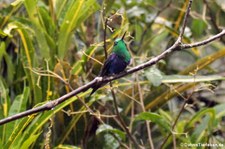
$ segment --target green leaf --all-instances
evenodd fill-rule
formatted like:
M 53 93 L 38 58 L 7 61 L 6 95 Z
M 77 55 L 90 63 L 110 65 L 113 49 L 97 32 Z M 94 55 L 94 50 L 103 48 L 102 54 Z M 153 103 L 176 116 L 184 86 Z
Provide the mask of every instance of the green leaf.
M 4 58 L 4 59 L 6 63 L 7 69 L 6 68 L 7 74 L 7 76 L 6 77 L 8 82 L 11 83 L 13 82 L 13 78 L 15 73 L 15 69 L 13 64 L 12 61 L 11 56 L 7 53 L 6 52 L 6 46 L 5 42 L 0 42 L 0 61 L 1 62 L 3 58 Z M 2 64 L 0 63 L 0 67 Z
M 88 56 L 91 56 L 95 51 L 98 48 L 98 46 L 91 46 L 85 51 L 85 54 L 82 55 L 82 59 L 84 63 L 87 63 L 89 61 L 90 58 Z M 87 55 L 89 55 L 87 56 Z M 86 55 L 85 55 L 86 54 Z
M 163 31 L 157 32 L 157 33 L 154 37 L 150 38 L 151 40 L 146 43 L 144 43 L 150 45 L 152 49 L 156 49 L 152 52 L 159 52 L 158 47 L 160 45 L 165 41 L 168 36 L 169 32 L 165 29 L 161 30 Z M 160 54 L 158 53 L 157 53 L 155 54 Z
M 80 149 L 82 148 L 78 147 L 71 145 L 70 145 L 61 144 L 57 146 L 56 149 Z
M 25 110 L 26 108 L 26 104 L 28 100 L 30 89 L 29 91 L 29 87 L 25 87 L 23 92 L 22 94 L 17 96 L 14 100 L 10 108 L 9 112 L 9 116 L 11 116 Z
M 125 133 L 123 131 L 116 129 L 111 126 L 106 124 L 101 124 L 103 125 L 100 125 L 96 132 L 96 136 L 97 135 L 103 132 L 111 132 L 116 134 L 119 135 L 120 138 L 124 140 L 125 140 Z
M 151 67 L 149 71 L 145 71 L 145 75 L 149 81 L 154 85 L 152 86 L 159 86 L 161 84 L 163 76 L 162 75 L 159 69 L 158 69 L 154 66 L 152 67 Z
M 48 11 L 45 7 L 40 7 L 38 10 L 38 11 L 40 18 L 41 24 L 44 29 L 48 35 L 52 36 L 50 37 L 55 37 L 56 35 L 55 36 L 56 32 L 56 27 L 53 21 L 53 20 L 50 15 Z
M 196 75 L 197 76 L 180 75 L 166 75 L 168 76 L 163 76 L 162 81 L 162 83 L 187 83 L 202 82 L 210 81 L 221 80 L 225 80 L 225 77 L 217 75 L 204 76 L 200 76 Z
M 19 5 L 23 2 L 25 1 L 23 0 L 16 0 L 10 4 L 13 6 L 14 6 L 14 7 Z
M 46 125 L 46 122 L 48 122 L 50 118 L 58 112 L 62 110 L 63 108 L 67 106 L 73 102 L 77 100 L 77 98 L 75 97 L 71 97 L 73 98 L 68 99 L 64 102 L 59 105 L 53 109 L 45 112 L 42 114 L 40 114 L 37 116 L 35 118 L 29 125 L 26 129 L 26 130 L 20 138 L 23 141 L 27 140 L 30 136 L 34 135 L 42 128 L 45 123 Z M 82 93 L 80 94 L 79 95 L 80 99 L 81 98 L 88 93 Z M 90 106 L 92 103 L 94 103 L 90 101 L 90 105 L 89 104 L 89 103 L 86 105 Z M 79 117 L 83 114 L 81 114 L 77 117 Z
M 207 24 L 202 20 L 198 19 L 194 19 L 192 23 L 191 30 L 193 34 L 194 37 L 199 37 L 204 36 L 203 33 L 206 29 L 207 28 Z
M 10 138 L 5 141 L 4 148 L 20 148 L 17 146 L 22 146 L 20 145 L 21 143 L 21 142 L 25 141 L 22 136 L 24 135 L 22 134 L 26 132 L 25 130 L 33 119 L 34 119 L 34 116 L 28 116 L 30 117 L 26 117 L 18 121 L 20 122 L 16 125 L 15 126 L 13 129 L 13 131 L 11 135 L 10 134 Z
M 66 13 L 61 26 L 60 28 L 58 40 L 58 55 L 61 59 L 64 58 L 66 52 L 70 44 L 69 43 L 71 38 L 72 32 L 75 29 L 83 22 L 87 19 L 87 17 L 100 8 L 98 4 L 95 0 L 80 0 L 78 1 L 73 1 L 73 2 L 69 7 Z
M 0 98 L 0 119 L 2 119 L 8 116 L 8 114 L 9 108 L 11 104 L 10 103 L 9 91 L 5 84 L 4 83 L 4 78 L 3 80 L 2 76 L 0 76 L 0 95 L 1 93 Z M 8 131 L 6 125 L 2 125 L 4 126 L 0 126 L 0 136 L 2 136 L 2 138 L 0 138 L 2 141 L 3 142 L 5 143 L 6 137 L 5 137 Z
M 208 127 L 209 121 L 211 121 L 209 116 L 208 116 L 204 118 L 203 119 L 200 124 L 195 127 L 194 131 L 191 135 L 191 139 L 192 143 L 199 143 L 199 141 L 206 135 L 204 135 Z
M 170 126 L 168 122 L 161 116 L 155 113 L 147 112 L 143 112 L 141 113 L 136 116 L 134 120 L 136 121 L 143 120 L 150 120 L 150 121 L 155 123 L 164 128 L 167 130 L 170 130 Z
M 0 37 L 2 37 L 3 38 L 9 36 L 0 29 Z
M 20 24 L 22 23 L 15 21 L 11 23 L 10 24 L 11 27 L 10 32 L 12 29 L 16 29 L 16 30 L 19 34 L 22 42 L 23 44 L 23 48 L 22 46 L 20 52 L 21 50 L 22 57 L 21 57 L 23 65 L 26 67 L 31 68 L 29 69 L 26 69 L 25 68 L 25 72 L 27 75 L 29 83 L 32 88 L 31 89 L 33 90 L 34 94 L 34 103 L 35 103 L 40 99 L 41 99 L 42 94 L 41 89 L 37 86 L 36 81 L 36 75 L 30 70 L 31 69 L 34 68 L 32 67 L 37 65 L 37 62 L 38 56 L 35 55 L 35 50 L 34 46 L 32 42 L 32 38 L 30 36 L 30 30 L 27 31 L 26 29 L 28 28 L 24 27 L 24 24 Z
M 13 78 L 15 73 L 15 65 L 13 64 L 11 56 L 5 53 L 4 57 L 7 65 L 7 74 L 6 78 L 7 76 L 7 80 L 10 84 L 11 83 L 13 82 Z
M 117 149 L 121 146 L 120 145 L 117 139 L 115 139 L 115 137 L 113 135 L 109 134 L 105 133 L 107 134 L 104 134 L 104 142 L 103 149 Z
M 153 5 L 154 6 L 156 2 L 156 0 L 147 0 L 147 2 L 149 5 Z
M 223 117 L 224 115 L 225 117 L 225 104 L 222 104 L 218 105 L 212 108 L 215 110 L 216 114 L 216 118 L 218 119 Z
M 209 120 L 213 122 L 215 119 L 216 114 L 215 116 L 215 110 L 211 108 L 205 108 L 207 109 L 203 109 L 195 114 L 189 122 L 188 121 L 187 127 L 194 126 L 194 123 L 201 120 L 201 117 L 207 114 L 211 117 L 211 120 Z
M 111 1 L 105 0 L 104 1 L 105 5 L 106 3 L 105 11 L 108 12 L 109 12 L 111 8 L 112 8 L 114 3 L 115 3 L 115 0 L 109 0 Z
M 101 124 L 103 125 L 100 125 L 96 132 L 96 135 L 98 135 L 103 132 L 106 132 L 103 134 L 104 138 L 104 143 L 103 141 L 104 145 L 103 145 L 104 147 L 103 148 L 117 149 L 119 146 L 118 140 L 116 140 L 119 138 L 123 138 L 121 139 L 125 140 L 125 133 L 119 130 L 112 127 L 112 126 L 105 124 Z M 115 135 L 110 134 L 109 132 L 113 133 Z M 117 139 L 114 137 L 114 135 L 117 136 Z
M 73 66 L 71 70 L 71 74 L 77 75 L 80 74 L 81 70 L 82 72 L 82 68 L 83 60 L 80 60 L 76 62 Z
M 0 140 L 0 146 L 3 146 L 3 143 L 1 139 Z
M 23 111 L 25 111 L 27 102 L 28 100 L 30 89 L 27 87 L 25 87 L 23 92 L 22 94 L 17 96 L 14 100 L 10 108 L 9 112 L 9 116 L 11 116 Z M 11 122 L 6 125 L 7 132 L 6 133 L 6 138 L 8 138 L 12 135 L 14 130 L 15 130 L 16 126 L 21 119 L 16 121 Z
M 28 149 L 37 139 L 41 133 L 40 131 L 40 133 L 32 135 L 24 142 L 20 148 L 23 149 Z
M 24 3 L 30 19 L 31 21 L 32 26 L 34 33 L 35 31 L 35 36 L 37 40 L 40 52 L 39 53 L 43 56 L 40 58 L 46 58 L 46 59 L 50 57 L 50 49 L 47 43 L 47 41 L 45 37 L 46 30 L 42 27 L 39 20 L 38 19 L 37 15 L 41 13 L 38 12 L 37 9 L 37 0 L 36 0 L 29 1 L 31 0 L 25 0 Z M 51 24 L 50 22 L 49 20 L 49 24 Z M 49 14 L 44 14 L 47 15 Z M 38 15 L 40 16 L 42 15 Z
M 56 11 L 55 14 L 56 12 L 56 16 L 59 21 L 60 26 L 65 16 L 66 11 L 70 8 L 68 7 L 74 2 L 72 1 L 65 1 L 59 0 L 61 1 L 58 0 L 56 1 L 54 1 L 54 3 Z
M 40 49 L 40 53 L 42 56 L 43 57 L 47 59 L 52 56 L 56 54 L 56 44 L 55 40 L 57 35 L 56 26 L 51 17 L 49 14 L 48 10 L 45 9 L 45 7 L 40 7 L 38 12 L 40 17 L 41 25 L 40 29 L 43 35 L 39 37 L 41 37 L 41 39 L 39 39 L 38 40 L 40 46 L 43 46 L 38 49 Z M 46 41 L 42 42 L 44 41 L 41 40 L 42 38 L 46 40 Z M 44 46 L 43 44 L 44 43 Z M 53 60 L 53 57 L 52 58 Z
M 38 21 L 36 15 L 37 15 L 36 6 L 38 1 L 36 0 L 24 0 L 24 3 L 27 11 L 30 19 L 34 22 L 37 22 Z
M 6 54 L 5 49 L 6 47 L 5 42 L 0 42 L 0 62 L 2 61 L 2 57 Z M 2 64 L 0 63 L 0 67 Z

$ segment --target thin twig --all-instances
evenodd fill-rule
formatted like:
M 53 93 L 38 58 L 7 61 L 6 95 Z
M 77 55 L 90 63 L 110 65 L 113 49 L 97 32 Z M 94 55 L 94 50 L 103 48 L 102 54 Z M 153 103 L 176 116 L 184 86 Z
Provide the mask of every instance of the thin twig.
M 210 7 L 208 2 L 206 1 L 208 0 L 203 0 L 208 10 L 210 18 L 210 20 L 212 24 L 212 25 L 215 29 L 217 33 L 220 32 L 221 29 L 219 27 L 216 22 L 216 18 L 213 13 L 213 11 Z M 224 44 L 225 43 L 225 39 L 223 38 L 221 38 L 221 40 Z
M 135 77 L 136 77 L 137 84 L 139 96 L 142 110 L 143 112 L 147 112 L 146 111 L 144 103 L 143 95 L 141 89 L 140 82 L 139 84 L 138 72 Z M 152 140 L 151 131 L 150 122 L 146 120 L 145 122 L 147 130 L 148 138 L 150 147 L 152 148 L 150 149 L 154 149 L 154 145 Z
M 106 38 L 106 34 L 107 28 L 108 18 L 105 19 L 104 32 L 104 48 L 105 58 L 106 60 L 108 56 L 107 51 Z
M 220 38 L 225 35 L 225 30 L 222 30 L 221 32 L 207 39 L 200 42 L 198 42 L 190 44 L 182 44 L 180 45 L 181 49 L 183 49 L 197 47 L 205 45 L 219 38 Z
M 192 92 L 191 93 L 185 101 L 182 106 L 174 122 L 172 126 L 172 127 L 171 131 L 172 133 L 181 115 L 185 108 L 185 106 L 188 102 L 192 95 L 193 95 L 194 91 Z M 169 133 L 168 135 L 163 142 L 164 143 L 162 143 L 160 148 L 164 148 L 163 147 L 166 143 L 169 138 L 172 134 L 171 132 L 170 135 Z
M 118 105 L 116 99 L 115 93 L 114 93 L 113 89 L 111 89 L 112 97 L 113 95 L 113 100 L 114 104 L 117 117 L 119 121 L 123 127 L 123 128 L 126 132 L 128 136 L 135 145 L 136 147 L 141 148 L 143 147 L 141 146 L 140 146 L 136 140 L 135 138 L 134 140 L 134 138 L 129 131 L 129 130 L 126 125 L 122 118 L 121 117 L 118 109 Z M 112 87 L 112 82 L 110 82 L 110 87 Z
M 81 99 L 80 98 L 80 97 L 76 95 L 76 96 L 78 99 L 88 111 L 91 115 L 93 115 L 101 124 L 105 124 L 104 123 L 99 114 L 95 114 L 93 110 Z

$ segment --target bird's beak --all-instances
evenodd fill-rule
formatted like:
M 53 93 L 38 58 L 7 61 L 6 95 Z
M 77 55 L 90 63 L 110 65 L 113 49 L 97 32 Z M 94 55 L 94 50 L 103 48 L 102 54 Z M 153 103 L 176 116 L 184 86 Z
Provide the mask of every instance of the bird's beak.
M 123 40 L 126 34 L 126 32 L 125 32 L 122 37 L 121 39 Z

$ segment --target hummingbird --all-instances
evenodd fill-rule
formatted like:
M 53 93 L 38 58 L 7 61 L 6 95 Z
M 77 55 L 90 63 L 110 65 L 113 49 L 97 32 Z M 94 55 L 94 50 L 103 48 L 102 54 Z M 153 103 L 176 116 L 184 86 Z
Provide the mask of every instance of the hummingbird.
M 123 38 L 117 38 L 114 42 L 114 44 L 112 52 L 107 59 L 106 59 L 102 68 L 99 75 L 101 77 L 111 76 L 117 74 L 118 74 L 126 69 L 126 67 L 130 64 L 131 58 L 131 56 L 124 41 L 124 38 L 126 34 L 126 31 L 122 37 Z M 96 85 L 92 87 L 92 91 L 89 97 L 98 89 L 105 84 L 96 84 Z

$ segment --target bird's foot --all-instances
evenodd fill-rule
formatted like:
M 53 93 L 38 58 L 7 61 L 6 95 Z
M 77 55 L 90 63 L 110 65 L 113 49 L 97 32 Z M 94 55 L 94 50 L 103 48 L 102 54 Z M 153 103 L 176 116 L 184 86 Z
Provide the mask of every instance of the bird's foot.
M 121 73 L 127 73 L 127 70 L 125 70 Z
M 97 82 L 101 82 L 103 79 L 103 77 L 96 77 Z

